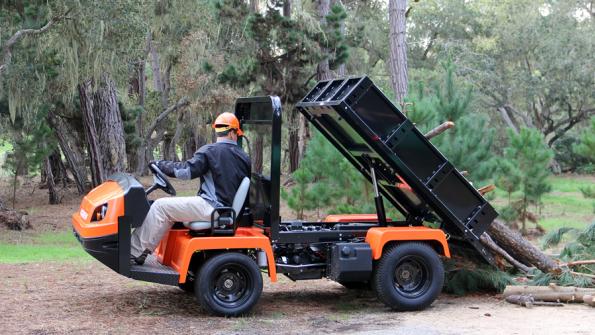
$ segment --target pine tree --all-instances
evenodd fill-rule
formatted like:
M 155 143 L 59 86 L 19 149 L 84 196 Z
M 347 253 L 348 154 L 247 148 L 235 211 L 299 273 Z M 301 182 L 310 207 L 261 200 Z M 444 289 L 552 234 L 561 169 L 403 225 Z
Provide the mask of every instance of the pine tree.
M 502 187 L 510 193 L 518 188 L 512 185 L 517 184 L 521 192 L 521 197 L 517 200 L 509 205 L 505 211 L 511 216 L 521 220 L 522 225 L 521 232 L 526 235 L 526 222 L 528 218 L 534 221 L 533 217 L 528 211 L 529 205 L 540 205 L 542 196 L 551 190 L 551 186 L 547 180 L 550 175 L 549 165 L 554 153 L 545 145 L 543 137 L 540 132 L 534 129 L 522 128 L 518 134 L 509 129 L 509 134 L 510 144 L 504 149 L 504 155 L 498 165 L 498 186 Z
M 583 168 L 586 172 L 591 173 L 595 171 L 595 117 L 592 117 L 590 127 L 585 130 L 580 138 L 580 142 L 574 146 L 573 151 L 578 155 L 582 156 L 588 160 L 589 164 Z
M 445 121 L 451 121 L 455 123 L 455 127 L 432 139 L 432 143 L 460 170 L 468 171 L 470 180 L 480 182 L 491 178 L 496 164 L 492 150 L 494 131 L 489 128 L 486 119 L 471 110 L 471 102 L 473 97 L 471 89 L 462 87 L 457 82 L 455 74 L 455 66 L 450 58 L 442 64 L 444 72 L 442 79 L 434 84 L 432 89 L 428 94 L 423 83 L 418 83 L 413 93 L 408 100 L 414 103 L 407 115 L 422 131 L 426 131 Z

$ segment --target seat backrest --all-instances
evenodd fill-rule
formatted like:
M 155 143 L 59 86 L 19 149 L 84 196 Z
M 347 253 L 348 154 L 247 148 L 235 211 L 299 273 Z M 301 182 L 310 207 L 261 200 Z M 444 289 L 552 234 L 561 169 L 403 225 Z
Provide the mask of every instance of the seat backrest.
M 239 217 L 241 211 L 246 199 L 249 190 L 250 184 L 250 179 L 246 176 L 242 181 L 235 195 L 233 200 L 232 207 L 238 217 Z

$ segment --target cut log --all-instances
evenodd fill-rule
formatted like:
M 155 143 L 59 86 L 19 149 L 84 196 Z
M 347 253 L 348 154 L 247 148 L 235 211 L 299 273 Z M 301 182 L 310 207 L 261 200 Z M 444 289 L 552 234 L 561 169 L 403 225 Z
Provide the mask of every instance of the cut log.
M 492 191 L 496 188 L 494 184 L 491 184 L 480 188 L 477 190 L 482 196 Z
M 584 295 L 583 298 L 584 303 L 587 305 L 592 306 L 590 307 L 595 307 L 595 296 L 593 295 Z
M 536 301 L 533 296 L 525 295 L 512 295 L 505 298 L 506 301 L 510 303 L 515 304 L 529 308 L 531 308 L 534 306 L 547 306 L 558 307 L 565 305 L 562 303 L 556 302 L 552 302 Z
M 509 228 L 500 220 L 495 220 L 489 228 L 487 232 L 494 241 L 511 256 L 515 259 L 524 264 L 533 266 L 545 273 L 550 273 L 559 274 L 561 271 L 559 264 L 521 236 L 521 234 Z
M 507 286 L 503 293 L 504 298 L 514 295 L 521 295 L 530 296 L 537 300 L 553 302 L 583 302 L 584 296 L 595 295 L 595 289 L 589 288 L 567 287 L 558 286 L 553 284 L 548 286 Z
M 440 134 L 449 129 L 454 127 L 454 122 L 448 121 L 446 121 L 437 127 L 431 130 L 427 133 L 424 135 L 428 140 Z

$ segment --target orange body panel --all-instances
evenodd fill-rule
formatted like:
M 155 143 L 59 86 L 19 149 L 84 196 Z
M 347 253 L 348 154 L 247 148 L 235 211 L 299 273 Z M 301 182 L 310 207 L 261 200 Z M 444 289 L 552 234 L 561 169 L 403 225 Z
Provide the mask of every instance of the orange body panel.
M 368 222 L 378 222 L 378 218 L 377 214 L 342 214 L 338 215 L 328 215 L 324 220 L 324 222 L 335 222 L 340 223 L 359 222 L 363 223 Z M 387 221 L 392 221 L 392 218 L 386 218 Z
M 118 230 L 118 217 L 124 215 L 124 192 L 117 182 L 113 181 L 106 181 L 91 191 L 83 199 L 79 211 L 72 215 L 72 222 L 73 226 L 79 235 L 83 238 L 91 238 L 117 234 Z M 108 206 L 105 217 L 98 221 L 91 221 L 95 209 L 105 204 Z
M 395 241 L 437 241 L 442 247 L 441 253 L 442 255 L 450 258 L 450 253 L 445 234 L 442 230 L 429 228 L 422 226 L 418 226 L 414 227 L 375 227 L 368 230 L 365 241 L 369 244 L 372 250 L 373 259 L 377 260 L 382 256 L 383 248 L 388 242 Z
M 238 227 L 234 236 L 223 236 L 193 237 L 189 235 L 188 230 L 183 229 L 179 230 L 171 230 L 167 236 L 162 240 L 156 254 L 162 264 L 170 266 L 180 273 L 179 282 L 185 283 L 190 262 L 193 255 L 196 251 L 211 250 L 242 249 L 259 249 L 265 251 L 267 256 L 269 277 L 272 282 L 277 282 L 275 262 L 271 245 L 269 238 L 263 234 L 263 229 L 252 227 Z

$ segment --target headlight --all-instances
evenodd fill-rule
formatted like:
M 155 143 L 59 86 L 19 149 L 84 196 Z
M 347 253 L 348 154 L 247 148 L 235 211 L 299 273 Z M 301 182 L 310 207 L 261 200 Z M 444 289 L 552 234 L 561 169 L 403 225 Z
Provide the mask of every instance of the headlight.
M 104 219 L 106 215 L 108 207 L 108 205 L 107 204 L 103 204 L 102 206 L 96 208 L 93 214 L 91 221 L 92 222 L 100 221 Z

